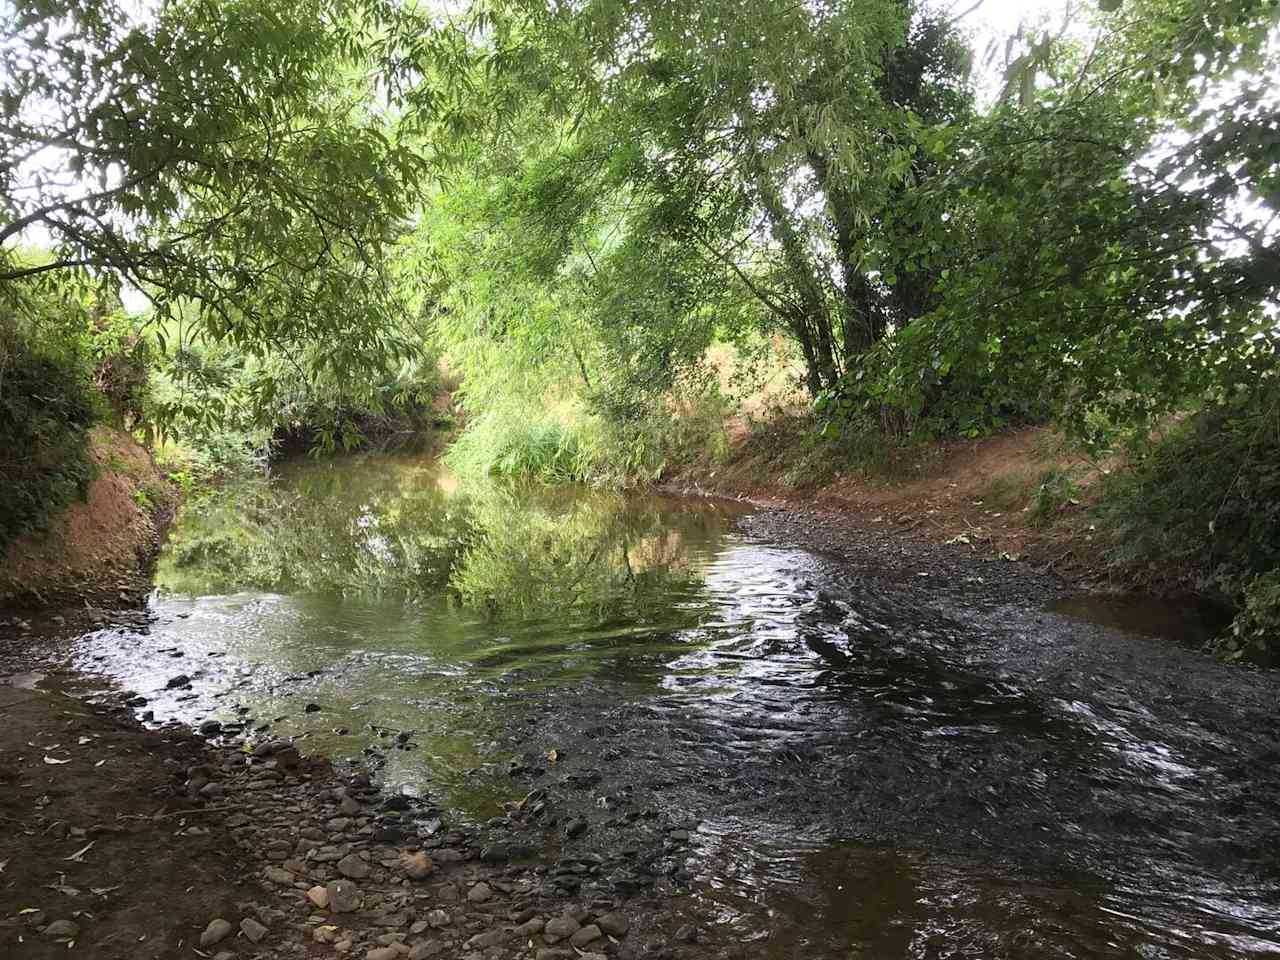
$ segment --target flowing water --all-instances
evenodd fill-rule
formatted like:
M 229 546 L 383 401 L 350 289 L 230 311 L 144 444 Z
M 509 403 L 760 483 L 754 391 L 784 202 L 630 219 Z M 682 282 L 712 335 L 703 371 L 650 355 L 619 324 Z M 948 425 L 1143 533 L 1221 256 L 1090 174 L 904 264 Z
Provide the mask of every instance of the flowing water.
M 602 883 L 661 891 L 675 914 L 711 918 L 720 938 L 749 944 L 749 957 L 1074 957 L 1213 958 L 1280 956 L 1280 720 L 1277 675 L 1219 665 L 1193 649 L 1204 628 L 1189 611 L 1146 604 L 1066 602 L 1035 582 L 1004 589 L 1019 573 L 963 559 L 930 562 L 909 579 L 811 553 L 771 533 L 767 522 L 736 505 L 575 490 L 520 490 L 460 485 L 429 459 L 371 455 L 289 465 L 273 481 L 234 488 L 183 513 L 160 564 L 149 627 L 107 629 L 80 639 L 79 661 L 147 697 L 156 718 L 209 719 L 307 739 L 313 749 L 370 760 L 387 783 L 435 798 L 445 816 L 483 824 L 536 787 L 592 827 L 579 841 L 548 833 L 548 845 L 595 850 L 609 865 Z M 180 672 L 191 688 L 166 686 Z

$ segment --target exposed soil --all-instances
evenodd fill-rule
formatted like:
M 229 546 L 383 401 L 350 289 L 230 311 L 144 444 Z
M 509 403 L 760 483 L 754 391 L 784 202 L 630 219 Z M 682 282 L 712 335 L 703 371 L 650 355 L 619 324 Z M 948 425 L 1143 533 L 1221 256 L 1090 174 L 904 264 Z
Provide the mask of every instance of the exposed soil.
M 176 505 L 176 494 L 155 467 L 148 452 L 123 432 L 99 427 L 92 434 L 90 451 L 99 471 L 84 500 L 70 505 L 44 534 L 32 534 L 13 544 L 0 561 L 0 607 L 32 608 L 91 604 L 108 607 L 135 603 L 149 590 L 148 571 Z
M 783 419 L 753 432 L 739 431 L 724 463 L 688 465 L 664 484 L 664 489 L 684 494 L 732 497 L 833 522 L 846 529 L 854 541 L 866 533 L 873 539 L 941 545 L 988 559 L 1027 563 L 1079 587 L 1124 589 L 1124 579 L 1106 564 L 1104 548 L 1088 514 L 1104 469 L 1083 459 L 1046 428 L 1022 428 L 975 440 L 944 441 L 892 451 L 884 463 L 874 468 L 841 466 L 834 455 L 805 448 L 806 428 Z M 1052 501 L 1044 515 L 1034 513 L 1041 481 L 1052 471 L 1069 475 L 1073 488 L 1070 498 Z

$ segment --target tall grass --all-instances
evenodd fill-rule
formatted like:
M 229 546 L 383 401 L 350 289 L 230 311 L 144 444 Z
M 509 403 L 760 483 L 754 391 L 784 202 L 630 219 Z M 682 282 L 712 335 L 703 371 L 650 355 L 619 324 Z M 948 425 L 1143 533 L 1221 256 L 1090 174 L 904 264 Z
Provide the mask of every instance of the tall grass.
M 511 406 L 488 411 L 472 422 L 447 453 L 447 462 L 458 472 L 493 476 L 508 479 L 529 479 L 549 483 L 585 482 L 596 478 L 607 466 L 603 429 L 588 418 L 567 421 L 544 413 L 533 415 Z

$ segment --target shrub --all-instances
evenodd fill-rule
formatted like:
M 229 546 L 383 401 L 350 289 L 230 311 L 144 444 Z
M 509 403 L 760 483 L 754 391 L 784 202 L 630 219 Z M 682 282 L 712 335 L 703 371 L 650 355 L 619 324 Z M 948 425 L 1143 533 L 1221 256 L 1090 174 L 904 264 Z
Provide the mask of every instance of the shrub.
M 1154 586 L 1183 585 L 1230 600 L 1240 611 L 1230 630 L 1216 642 L 1221 653 L 1266 661 L 1280 651 L 1280 591 L 1280 387 L 1274 382 L 1213 404 L 1183 420 L 1134 456 L 1130 467 L 1112 477 L 1099 508 L 1099 518 L 1110 537 L 1112 562 Z
M 21 536 L 46 528 L 48 521 L 77 496 L 83 496 L 95 473 L 88 451 L 88 430 L 99 414 L 91 384 L 91 372 L 87 359 L 75 350 L 41 343 L 20 331 L 11 319 L 0 317 L 0 477 L 0 553 Z
M 1048 526 L 1055 520 L 1064 506 L 1075 503 L 1080 492 L 1078 485 L 1068 473 L 1058 468 L 1051 468 L 1043 474 L 1036 488 L 1028 510 L 1028 522 L 1033 526 Z

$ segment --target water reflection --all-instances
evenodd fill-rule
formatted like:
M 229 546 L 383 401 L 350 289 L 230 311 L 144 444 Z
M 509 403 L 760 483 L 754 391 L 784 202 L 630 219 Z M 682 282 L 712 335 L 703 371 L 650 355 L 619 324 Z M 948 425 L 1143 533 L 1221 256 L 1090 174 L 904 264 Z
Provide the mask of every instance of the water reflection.
M 620 797 L 699 822 L 685 904 L 713 912 L 726 932 L 761 957 L 1256 957 L 1280 954 L 1280 734 L 1273 684 L 1265 675 L 1224 668 L 1178 647 L 1121 635 L 1042 610 L 940 601 L 928 584 L 877 583 L 804 551 L 743 536 L 733 508 L 595 491 L 465 487 L 421 459 L 370 457 L 291 466 L 275 483 L 232 492 L 184 516 L 161 566 L 151 631 L 88 635 L 79 655 L 149 698 L 158 717 L 237 719 L 299 737 L 338 756 L 375 751 L 387 781 L 424 788 L 460 815 L 481 822 L 530 789 L 507 769 L 556 749 L 564 758 L 537 781 L 551 791 L 578 776 L 593 790 L 565 791 L 560 810 Z M 175 673 L 191 677 L 191 689 L 165 687 Z

